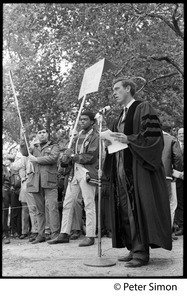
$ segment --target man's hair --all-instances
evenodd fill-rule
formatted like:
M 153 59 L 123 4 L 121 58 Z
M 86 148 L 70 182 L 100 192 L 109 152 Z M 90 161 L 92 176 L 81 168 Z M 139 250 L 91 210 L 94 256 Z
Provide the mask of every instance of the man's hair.
M 84 115 L 88 116 L 90 119 L 90 120 L 95 122 L 95 114 L 89 110 L 84 110 L 83 112 L 82 110 L 81 116 Z
M 42 130 L 45 130 L 49 135 L 49 133 L 45 125 L 41 124 L 38 124 L 37 129 L 37 133 Z
M 112 86 L 113 88 L 114 86 L 117 82 L 122 82 L 122 85 L 125 89 L 128 85 L 129 86 L 131 87 L 130 91 L 132 98 L 135 95 L 137 86 L 136 85 L 132 79 L 128 79 L 124 77 L 117 77 L 119 78 L 115 78 L 113 81 Z

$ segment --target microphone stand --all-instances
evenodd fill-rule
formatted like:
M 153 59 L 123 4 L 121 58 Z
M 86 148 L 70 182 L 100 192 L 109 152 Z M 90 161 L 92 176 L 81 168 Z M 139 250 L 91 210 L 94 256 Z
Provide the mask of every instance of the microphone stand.
M 98 179 L 98 255 L 100 258 L 102 253 L 101 246 L 101 199 L 102 181 L 102 145 L 101 134 L 100 136 L 102 129 L 102 122 L 103 118 L 102 114 L 99 114 L 99 116 L 97 120 L 99 127 L 99 162 Z
M 101 240 L 101 201 L 102 181 L 102 141 L 101 137 L 102 127 L 103 115 L 100 111 L 96 116 L 95 119 L 96 117 L 99 127 L 99 160 L 98 179 L 98 258 L 91 258 L 87 261 L 84 262 L 84 264 L 88 266 L 103 267 L 107 267 L 112 266 L 116 264 L 116 262 L 110 260 L 102 257 Z

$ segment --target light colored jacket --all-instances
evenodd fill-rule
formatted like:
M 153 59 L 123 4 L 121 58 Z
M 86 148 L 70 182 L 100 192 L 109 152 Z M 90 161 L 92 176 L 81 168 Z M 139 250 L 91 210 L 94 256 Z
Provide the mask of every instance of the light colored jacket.
M 21 188 L 19 194 L 19 200 L 22 202 L 27 202 L 27 199 L 31 197 L 33 195 L 29 194 L 28 195 L 27 182 L 28 177 L 27 172 L 28 174 L 31 168 L 31 164 L 28 157 L 24 156 L 21 156 L 12 163 L 12 167 L 15 168 L 13 169 L 19 171 L 19 175 L 21 179 Z
M 27 187 L 28 192 L 39 192 L 39 187 L 46 188 L 51 188 L 49 189 L 57 188 L 57 163 L 60 151 L 59 150 L 59 146 L 56 144 L 52 144 L 52 142 L 48 141 L 42 148 L 39 144 L 39 146 L 35 146 L 33 150 L 32 149 L 32 153 L 36 158 L 37 156 L 37 162 L 33 162 L 33 164 L 34 170 L 32 171 L 28 174 Z M 23 141 L 20 145 L 20 150 L 21 148 L 22 155 L 28 156 L 28 154 L 25 143 Z

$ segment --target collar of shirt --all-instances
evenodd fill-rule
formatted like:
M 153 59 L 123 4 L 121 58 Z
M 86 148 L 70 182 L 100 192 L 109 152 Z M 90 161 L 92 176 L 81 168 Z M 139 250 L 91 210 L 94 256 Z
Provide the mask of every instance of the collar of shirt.
M 129 109 L 131 105 L 132 105 L 135 100 L 136 99 L 132 99 L 127 105 L 122 108 L 125 110 L 125 108 Z
M 34 146 L 37 148 L 39 148 L 39 150 L 42 150 L 50 145 L 51 145 L 51 141 L 48 141 L 44 143 L 40 143 L 38 147 Z
M 170 134 L 164 131 L 163 130 L 163 134 L 166 135 L 170 135 Z

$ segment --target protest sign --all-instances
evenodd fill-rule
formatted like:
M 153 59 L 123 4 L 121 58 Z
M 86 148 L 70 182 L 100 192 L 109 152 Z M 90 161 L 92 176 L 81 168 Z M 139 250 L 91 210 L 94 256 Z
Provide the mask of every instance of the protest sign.
M 116 65 L 115 67 L 111 62 L 104 58 L 105 59 L 102 59 L 90 67 L 86 69 L 84 74 L 80 90 L 78 99 L 82 98 L 84 95 L 98 91 L 99 85 L 101 79 L 102 73 L 108 70 L 109 69 L 116 69 Z

